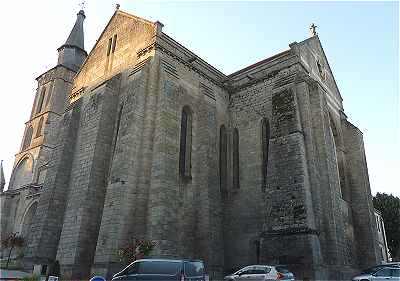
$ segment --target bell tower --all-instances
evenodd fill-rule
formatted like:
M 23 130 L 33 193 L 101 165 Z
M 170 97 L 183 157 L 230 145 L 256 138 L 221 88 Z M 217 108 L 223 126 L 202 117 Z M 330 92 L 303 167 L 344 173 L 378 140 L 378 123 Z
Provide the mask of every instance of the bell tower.
M 73 79 L 87 56 L 84 46 L 83 22 L 85 18 L 84 10 L 79 10 L 75 23 L 66 41 L 58 50 L 58 64 L 37 77 L 37 89 L 29 118 L 25 124 L 24 134 L 20 148 L 16 155 L 12 173 L 7 190 L 1 192 L 1 213 L 5 219 L 1 221 L 1 236 L 14 232 L 21 234 L 26 242 L 26 253 L 29 246 L 29 242 L 32 238 L 32 231 L 23 231 L 33 229 L 36 211 L 42 193 L 42 189 L 48 167 L 51 163 L 51 156 L 58 142 L 57 135 L 57 128 L 64 112 L 69 103 L 68 96 L 71 90 Z M 0 177 L 0 186 L 5 184 Z M 33 258 L 26 254 L 27 261 Z
M 83 22 L 85 18 L 84 10 L 79 10 L 76 21 L 66 41 L 62 46 L 58 48 L 58 64 L 35 79 L 38 83 L 35 99 L 32 108 L 30 118 L 25 124 L 25 131 L 19 152 L 17 153 L 11 178 L 10 180 L 9 189 L 18 189 L 24 186 L 32 184 L 41 185 L 44 180 L 49 159 L 52 150 L 56 144 L 55 133 L 58 122 L 68 103 L 68 95 L 71 89 L 73 78 L 87 56 L 84 46 L 84 41 Z

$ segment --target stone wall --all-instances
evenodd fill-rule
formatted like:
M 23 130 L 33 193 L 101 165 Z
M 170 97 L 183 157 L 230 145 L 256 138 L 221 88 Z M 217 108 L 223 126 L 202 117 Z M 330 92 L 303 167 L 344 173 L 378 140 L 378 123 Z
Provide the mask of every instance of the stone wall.
M 76 138 L 80 115 L 80 102 L 77 102 L 68 109 L 64 114 L 58 130 L 58 144 L 54 150 L 49 164 L 45 181 L 43 185 L 43 193 L 40 198 L 29 241 L 26 256 L 26 263 L 47 264 L 55 259 L 63 222 L 64 214 L 66 206 L 66 199 L 68 196 L 71 167 L 73 156 L 73 152 L 75 148 Z
M 118 94 L 120 83 L 119 75 L 87 93 L 82 100 L 81 115 L 75 148 L 73 156 L 68 198 L 57 254 L 57 259 L 60 263 L 65 278 L 85 278 L 89 275 L 94 255 L 102 214 L 107 176 L 114 132 L 114 127 L 117 110 Z
M 118 115 L 116 119 L 114 139 L 112 146 L 111 166 L 108 173 L 106 195 L 95 255 L 94 264 L 92 270 L 93 274 L 101 274 L 109 276 L 118 271 L 123 267 L 116 254 L 119 248 L 124 246 L 133 239 L 141 239 L 146 238 L 147 220 L 147 209 L 152 155 L 154 124 L 154 112 L 156 112 L 157 100 L 156 90 L 157 85 L 155 77 L 158 73 L 157 64 L 151 60 L 138 68 L 124 72 L 121 78 L 121 85 L 119 95 Z
M 356 127 L 349 122 L 345 122 L 344 131 L 344 140 L 347 153 L 348 165 L 347 176 L 349 180 L 349 184 L 351 191 L 351 202 L 353 217 L 355 237 L 354 242 L 357 250 L 356 255 L 359 268 L 366 268 L 377 263 L 380 252 L 379 246 L 374 242 L 377 241 L 376 223 L 373 210 L 372 197 L 369 185 L 369 181 L 362 134 Z
M 25 265 L 49 264 L 56 259 L 60 261 L 63 279 L 83 279 L 92 274 L 110 276 L 124 266 L 117 257 L 117 251 L 133 239 L 150 239 L 157 243 L 151 257 L 203 259 L 212 279 L 221 279 L 224 275 L 249 264 L 262 263 L 284 263 L 301 279 L 346 279 L 358 269 L 374 264 L 379 253 L 376 243 L 375 223 L 361 132 L 347 121 L 342 105 L 342 99 L 317 36 L 290 45 L 290 49 L 227 76 L 223 74 L 161 31 L 162 24 L 147 21 L 120 11 L 116 11 L 79 73 L 73 79 L 73 71 L 59 65 L 38 77 L 39 87 L 28 125 L 34 126 L 32 145 L 16 156 L 16 167 L 25 156 L 32 158 L 31 169 L 17 177 L 17 188 L 0 197 L 1 213 L 9 217 L 0 224 L 6 231 L 19 230 L 29 207 L 35 201 L 38 205 L 26 251 Z M 43 87 L 47 92 L 44 109 L 39 113 L 35 110 Z M 42 191 L 29 195 L 31 183 L 43 184 Z M 221 127 L 226 131 L 226 146 L 221 150 Z M 266 140 L 262 124 L 268 124 L 270 131 Z M 37 133 L 41 117 L 43 121 L 43 135 Z M 182 115 L 189 120 L 185 129 Z
M 148 237 L 158 242 L 154 255 L 167 257 L 198 258 L 204 259 L 212 276 L 222 276 L 223 260 L 220 193 L 217 165 L 217 136 L 219 130 L 217 116 L 217 109 L 225 106 L 216 106 L 220 100 L 221 89 L 185 65 L 177 62 L 166 54 L 160 52 L 156 58 L 160 60 L 158 104 L 155 120 L 154 142 L 148 210 Z M 179 169 L 181 118 L 184 107 L 189 109 L 191 117 L 191 145 L 188 149 L 187 154 L 191 149 L 191 166 L 189 174 L 181 175 Z

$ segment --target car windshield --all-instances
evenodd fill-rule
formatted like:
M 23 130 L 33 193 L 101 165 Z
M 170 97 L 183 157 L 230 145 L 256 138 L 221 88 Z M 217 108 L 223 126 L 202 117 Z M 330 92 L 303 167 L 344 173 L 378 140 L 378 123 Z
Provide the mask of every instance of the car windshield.
M 364 274 L 373 274 L 377 272 L 378 270 L 382 268 L 382 266 L 377 266 L 369 268 L 368 268 L 362 271 L 361 273 Z
M 181 267 L 181 263 L 179 262 L 163 261 L 143 261 L 138 263 L 138 274 L 162 274 L 173 275 L 177 274 Z
M 278 272 L 283 273 L 290 273 L 290 271 L 285 267 L 281 266 L 277 266 L 276 269 Z
M 243 268 L 239 270 L 232 274 L 236 275 L 239 275 L 248 270 L 252 268 L 250 267 L 247 267 Z
M 204 266 L 203 262 L 199 261 L 193 261 L 191 262 L 185 262 L 185 274 L 187 277 L 202 276 L 204 272 Z

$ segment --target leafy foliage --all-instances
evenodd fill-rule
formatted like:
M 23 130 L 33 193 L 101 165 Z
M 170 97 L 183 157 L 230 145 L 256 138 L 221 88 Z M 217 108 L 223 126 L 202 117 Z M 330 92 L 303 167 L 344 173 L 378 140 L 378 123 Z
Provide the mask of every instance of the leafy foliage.
M 39 281 L 39 277 L 36 275 L 28 275 L 30 276 L 23 277 L 22 281 Z
M 24 241 L 23 237 L 16 233 L 12 233 L 4 239 L 1 240 L 1 244 L 2 248 L 17 247 L 22 247 L 24 243 Z
M 118 250 L 117 254 L 121 262 L 123 262 L 127 264 L 138 259 L 140 259 L 150 254 L 150 253 L 154 248 L 157 244 L 153 241 L 146 240 L 142 239 L 133 239 L 123 247 Z
M 8 268 L 9 263 L 13 249 L 16 247 L 23 247 L 24 243 L 24 238 L 20 235 L 17 233 L 11 233 L 10 235 L 5 238 L 1 240 L 1 245 L 2 249 L 10 248 L 9 249 L 9 253 L 7 261 L 6 268 Z
M 373 200 L 374 207 L 381 212 L 384 221 L 385 227 L 388 246 L 391 255 L 394 260 L 400 260 L 400 198 L 390 195 L 383 193 L 377 193 Z

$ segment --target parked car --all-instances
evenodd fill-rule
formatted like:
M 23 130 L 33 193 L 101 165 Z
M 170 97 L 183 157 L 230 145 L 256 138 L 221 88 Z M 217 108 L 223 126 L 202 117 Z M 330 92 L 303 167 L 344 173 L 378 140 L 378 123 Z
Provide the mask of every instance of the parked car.
M 289 271 L 286 266 L 280 265 L 252 265 L 243 268 L 232 274 L 225 277 L 224 280 L 227 281 L 255 281 L 276 280 L 281 280 L 294 281 L 295 279 L 294 274 Z
M 396 266 L 380 265 L 365 271 L 360 275 L 353 278 L 353 281 L 389 281 L 387 280 L 394 281 L 400 281 L 400 267 Z
M 387 263 L 383 263 L 382 265 L 391 266 L 399 266 L 400 268 L 400 262 L 385 262 Z
M 374 273 L 380 269 L 387 267 L 400 267 L 400 262 L 399 264 L 395 263 L 383 263 L 385 264 L 380 264 L 366 269 L 362 270 L 361 275 L 370 274 Z
M 113 276 L 112 281 L 122 281 L 126 280 L 145 281 L 207 281 L 204 270 L 204 263 L 200 260 L 182 260 L 160 259 L 142 259 L 133 262 L 126 267 L 121 271 Z

